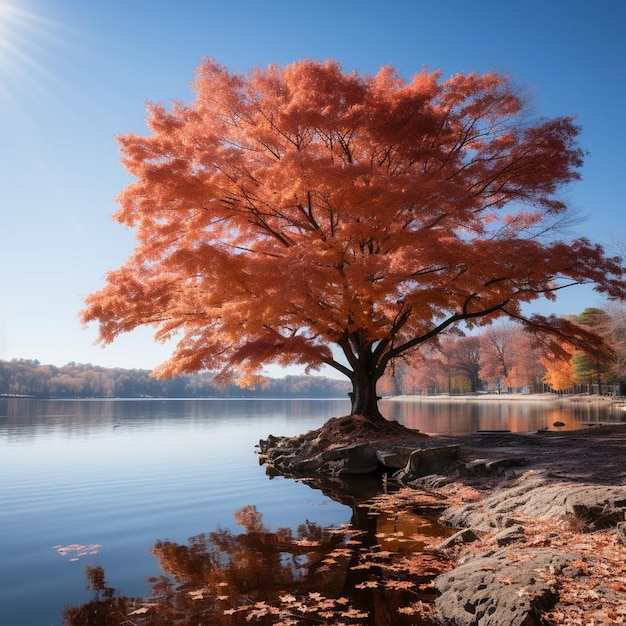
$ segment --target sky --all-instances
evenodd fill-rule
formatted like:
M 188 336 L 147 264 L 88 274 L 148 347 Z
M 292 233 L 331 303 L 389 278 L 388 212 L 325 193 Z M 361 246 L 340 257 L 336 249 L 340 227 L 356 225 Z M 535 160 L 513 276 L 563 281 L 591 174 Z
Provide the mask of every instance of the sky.
M 26 358 L 57 365 L 73 362 L 115 367 L 151 369 L 169 357 L 172 346 L 155 343 L 148 329 L 125 335 L 106 348 L 95 345 L 97 328 L 82 329 L 77 316 L 85 296 L 103 286 L 105 273 L 122 265 L 133 248 L 133 233 L 111 219 L 117 194 L 131 181 L 120 164 L 115 136 L 131 132 L 145 134 L 145 103 L 192 99 L 189 85 L 202 58 L 211 57 L 235 72 L 302 59 L 337 59 L 345 70 L 374 74 L 381 66 L 391 64 L 407 79 L 424 67 L 444 73 L 502 71 L 533 96 L 533 112 L 538 116 L 574 115 L 581 126 L 580 146 L 588 152 L 580 181 L 568 187 L 564 194 L 582 220 L 570 234 L 587 236 L 614 253 L 615 242 L 626 241 L 623 208 L 625 194 L 626 48 L 626 2 L 619 0 L 384 0 L 319 0 L 306 4 L 281 0 L 0 0 L 0 359 Z M 603 306 L 603 299 L 585 287 L 565 291 L 555 304 L 538 303 L 534 310 L 546 314 L 575 314 L 590 306 Z

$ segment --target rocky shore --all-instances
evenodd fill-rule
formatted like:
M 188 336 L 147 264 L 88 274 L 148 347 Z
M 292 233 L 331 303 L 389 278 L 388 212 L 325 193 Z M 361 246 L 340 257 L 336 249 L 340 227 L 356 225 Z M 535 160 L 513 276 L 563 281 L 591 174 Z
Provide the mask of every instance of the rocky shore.
M 367 475 L 415 492 L 416 501 L 420 493 L 439 494 L 442 502 L 441 522 L 459 531 L 438 545 L 436 550 L 449 561 L 449 569 L 433 580 L 439 593 L 433 610 L 439 623 L 452 626 L 517 626 L 577 624 L 626 624 L 626 425 L 600 426 L 571 431 L 524 434 L 489 432 L 458 436 L 425 435 L 393 423 L 372 423 L 356 416 L 332 419 L 320 429 L 292 438 L 272 437 L 260 442 L 260 456 L 270 471 L 294 477 L 316 476 L 330 484 Z

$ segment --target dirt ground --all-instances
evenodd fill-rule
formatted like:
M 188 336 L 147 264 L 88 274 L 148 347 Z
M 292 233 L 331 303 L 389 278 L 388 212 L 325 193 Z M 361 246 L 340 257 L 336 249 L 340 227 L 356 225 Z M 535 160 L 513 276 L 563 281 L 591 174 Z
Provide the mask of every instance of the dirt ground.
M 461 446 L 462 454 L 468 462 L 478 459 L 495 460 L 502 457 L 518 457 L 524 461 L 523 467 L 527 470 L 533 469 L 548 472 L 555 480 L 559 477 L 569 481 L 580 481 L 602 484 L 626 485 L 626 424 L 599 426 L 561 432 L 548 431 L 530 434 L 501 433 L 452 436 L 433 436 L 444 444 L 457 444 Z

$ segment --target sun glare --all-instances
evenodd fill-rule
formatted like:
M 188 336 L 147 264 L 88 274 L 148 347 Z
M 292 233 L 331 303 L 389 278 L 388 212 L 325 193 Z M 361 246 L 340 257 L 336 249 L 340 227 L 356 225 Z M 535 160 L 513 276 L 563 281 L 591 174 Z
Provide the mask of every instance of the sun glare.
M 16 5 L 5 0 L 0 0 L 0 69 L 4 73 L 17 63 L 27 60 L 28 36 L 37 20 L 34 15 Z
M 16 91 L 38 89 L 43 78 L 49 80 L 54 77 L 46 65 L 49 60 L 51 51 L 60 41 L 58 24 L 40 14 L 26 8 L 21 0 L 0 0 L 0 96 L 15 96 Z

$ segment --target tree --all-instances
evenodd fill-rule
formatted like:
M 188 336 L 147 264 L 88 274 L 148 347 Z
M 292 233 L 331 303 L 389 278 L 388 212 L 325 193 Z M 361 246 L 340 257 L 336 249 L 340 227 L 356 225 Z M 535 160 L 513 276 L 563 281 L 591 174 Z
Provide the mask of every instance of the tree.
M 505 385 L 509 375 L 511 366 L 510 329 L 503 326 L 488 329 L 481 336 L 480 372 L 482 377 L 492 385 L 497 387 L 499 393 L 503 382 Z
M 581 383 L 586 384 L 590 392 L 593 385 L 597 385 L 597 392 L 602 394 L 602 384 L 605 383 L 615 369 L 616 359 L 612 356 L 599 355 L 592 350 L 585 349 L 577 351 L 573 356 L 573 366 L 576 379 Z M 595 333 L 602 337 L 606 337 L 610 331 L 610 322 L 608 314 L 603 310 L 593 307 L 589 307 L 577 316 L 576 321 L 580 325 L 592 328 Z
M 608 317 L 607 322 L 610 339 L 611 344 L 616 354 L 616 359 L 614 369 L 614 374 L 616 379 L 622 381 L 626 378 L 626 307 L 623 301 L 618 303 L 611 303 L 607 308 L 606 312 Z
M 502 383 L 510 389 L 516 387 L 528 387 L 535 390 L 544 375 L 544 369 L 540 361 L 540 354 L 537 347 L 533 343 L 532 338 L 520 324 L 502 324 L 484 331 L 480 337 L 480 373 L 482 377 L 500 390 Z
M 553 390 L 561 392 L 574 388 L 577 381 L 574 372 L 572 356 L 558 357 L 551 355 L 541 357 L 540 362 L 545 369 L 544 382 L 550 386 Z
M 579 129 L 569 116 L 529 122 L 528 105 L 506 77 L 497 73 L 457 75 L 443 81 L 441 73 L 422 71 L 406 82 L 389 66 L 372 76 L 343 72 L 337 62 L 304 61 L 236 74 L 207 59 L 196 74 L 194 102 L 148 105 L 150 136 L 121 135 L 122 162 L 135 180 L 120 194 L 116 220 L 136 230 L 137 246 L 122 268 L 108 273 L 105 287 L 87 297 L 81 321 L 98 323 L 102 343 L 142 325 L 153 326 L 158 341 L 176 337 L 178 347 L 157 373 L 164 376 L 206 369 L 217 370 L 224 380 L 240 373 L 242 382 L 251 382 L 265 363 L 302 364 L 314 369 L 326 364 L 346 375 L 352 383 L 352 413 L 379 419 L 376 384 L 390 363 L 456 324 L 482 325 L 509 316 L 541 332 L 569 333 L 566 322 L 522 314 L 522 306 L 542 296 L 552 299 L 563 286 L 590 282 L 613 298 L 626 296 L 620 262 L 584 238 L 567 242 L 547 238 L 568 210 L 558 195 L 561 186 L 577 179 L 584 155 L 575 140 Z
M 439 342 L 433 341 L 428 346 L 423 346 L 419 353 L 419 357 L 412 360 L 407 377 L 413 390 L 419 389 L 421 393 L 425 391 L 429 394 L 438 393 L 444 393 L 448 392 L 448 373 L 442 361 L 439 357 Z
M 509 348 L 511 359 L 508 375 L 506 382 L 507 386 L 520 388 L 524 387 L 534 391 L 539 387 L 545 374 L 545 370 L 540 361 L 540 354 L 537 347 L 533 342 L 531 336 L 524 331 L 523 327 L 516 324 L 509 329 Z
M 473 392 L 478 391 L 480 384 L 480 339 L 476 336 L 456 336 L 446 335 L 441 338 L 438 352 L 440 360 L 446 369 L 448 378 L 448 393 L 452 393 L 452 380 L 454 379 L 458 382 L 453 386 L 461 390 Z
M 444 333 L 435 341 L 430 342 L 428 350 L 424 349 L 420 351 L 421 358 L 412 360 L 410 371 L 412 387 L 426 389 L 428 393 L 464 393 L 477 391 L 480 381 L 478 376 L 479 372 L 479 338 L 475 336 L 460 336 Z

